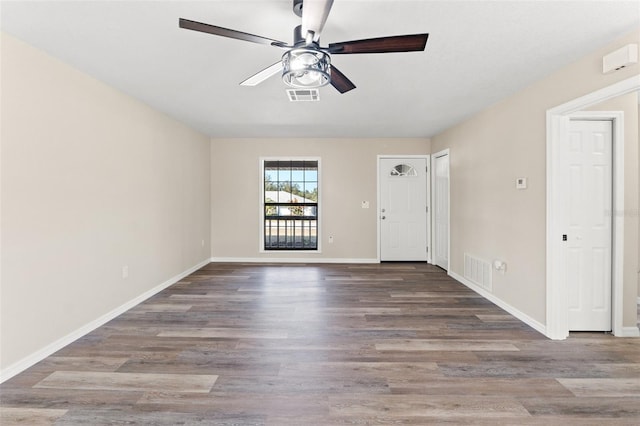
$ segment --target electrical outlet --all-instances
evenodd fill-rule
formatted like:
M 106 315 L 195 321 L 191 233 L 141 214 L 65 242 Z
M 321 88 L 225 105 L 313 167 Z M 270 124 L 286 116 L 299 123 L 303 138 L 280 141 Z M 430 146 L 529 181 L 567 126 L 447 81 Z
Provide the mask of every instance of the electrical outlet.
M 205 241 L 203 238 L 201 241 L 201 246 L 204 247 L 205 245 Z
M 370 208 L 370 204 L 369 201 L 362 201 L 361 203 L 361 207 L 364 209 L 368 209 Z
M 334 240 L 334 237 L 333 236 L 329 236 L 328 240 L 329 244 L 333 244 Z
M 129 275 L 129 269 L 128 265 L 124 265 L 122 268 L 122 277 L 123 279 L 127 279 Z

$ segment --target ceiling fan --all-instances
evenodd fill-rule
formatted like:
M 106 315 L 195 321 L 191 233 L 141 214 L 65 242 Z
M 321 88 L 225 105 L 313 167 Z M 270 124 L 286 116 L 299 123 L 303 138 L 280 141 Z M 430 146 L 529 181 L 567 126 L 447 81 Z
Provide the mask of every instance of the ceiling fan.
M 356 87 L 349 79 L 332 64 L 330 55 L 346 54 L 378 53 L 424 51 L 429 34 L 420 34 L 393 36 L 331 43 L 326 47 L 320 47 L 319 38 L 333 4 L 333 0 L 293 0 L 293 12 L 302 18 L 302 24 L 294 29 L 294 40 L 292 45 L 288 45 L 284 42 L 248 33 L 181 18 L 178 20 L 180 28 L 256 43 L 271 45 L 285 50 L 281 60 L 239 83 L 245 86 L 254 86 L 264 81 L 275 74 L 282 73 L 283 82 L 294 88 L 313 88 L 331 84 L 341 93 L 348 92 Z

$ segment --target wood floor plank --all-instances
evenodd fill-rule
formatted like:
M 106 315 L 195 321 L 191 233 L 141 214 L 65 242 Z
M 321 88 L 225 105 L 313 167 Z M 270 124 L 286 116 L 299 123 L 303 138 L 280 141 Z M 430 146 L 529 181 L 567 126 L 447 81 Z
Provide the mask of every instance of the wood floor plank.
M 450 398 L 401 395 L 365 395 L 359 396 L 353 395 L 349 397 L 329 397 L 331 415 L 338 416 L 363 417 L 367 416 L 396 414 L 400 416 L 439 419 L 454 418 L 478 418 L 489 417 L 493 419 L 500 419 L 509 418 L 513 419 L 530 417 L 530 413 L 519 402 L 512 399 L 505 399 L 474 397 L 456 401 Z
M 408 339 L 404 340 L 389 340 L 385 343 L 379 343 L 375 345 L 376 349 L 383 351 L 453 351 L 451 352 L 464 351 L 520 351 L 517 347 L 511 343 L 506 341 L 461 340 L 425 339 Z
M 602 333 L 572 333 L 564 342 L 550 340 L 448 276 L 436 266 L 418 262 L 370 264 L 303 264 L 211 263 L 0 385 L 0 421 L 4 424 L 111 425 L 355 425 L 395 424 L 400 425 L 589 425 L 640 425 L 640 339 L 618 338 Z
M 461 378 L 455 377 L 426 377 L 415 375 L 406 379 L 392 378 L 388 382 L 391 393 L 396 394 L 425 395 L 442 396 L 446 395 L 455 396 L 495 397 L 499 398 L 508 395 L 512 398 L 547 397 L 565 397 L 572 396 L 571 392 L 554 379 L 527 378 L 516 380 L 509 378 L 489 378 L 485 377 L 473 380 L 465 377 Z
M 158 406 L 169 407 L 175 411 L 183 411 L 187 407 L 194 407 L 194 412 L 198 412 L 203 409 L 208 412 L 224 410 L 227 414 L 236 415 L 245 415 L 258 416 L 267 411 L 328 415 L 329 409 L 328 396 L 309 395 L 300 393 L 284 395 L 277 395 L 272 393 L 254 394 L 249 398 L 245 398 L 243 393 L 236 394 L 231 392 L 213 392 L 194 396 L 181 393 L 161 392 L 148 392 L 136 403 L 140 407 L 148 406 L 151 410 Z
M 87 407 L 95 408 L 104 407 L 115 409 L 121 409 L 133 406 L 143 395 L 143 391 L 98 390 L 94 390 L 61 388 L 47 388 L 21 387 L 21 388 L 3 392 L 0 399 L 2 406 L 6 406 L 26 408 L 41 407 L 55 407 L 59 409 L 65 409 Z M 0 412 L 3 408 L 4 407 L 0 407 Z M 0 421 L 0 425 L 4 425 Z
M 555 425 L 547 419 L 530 417 L 522 417 L 510 418 L 506 417 L 494 418 L 454 417 L 420 417 L 404 416 L 396 414 L 390 415 L 379 414 L 370 416 L 361 416 L 357 418 L 346 416 L 331 415 L 330 417 L 313 415 L 289 415 L 282 413 L 268 417 L 266 425 L 271 426 L 329 425 L 337 426 L 354 425 L 411 425 L 415 426 L 448 425 L 462 426 L 466 425 L 475 426 L 495 426 L 499 425 L 518 426 L 546 426 Z M 562 420 L 561 426 L 638 426 L 627 419 L 597 418 L 582 417 L 584 418 L 567 418 Z
M 48 388 L 92 390 L 146 391 L 158 390 L 172 390 L 176 392 L 197 393 L 208 393 L 219 376 L 211 375 L 179 374 L 122 373 L 63 371 L 56 371 L 33 387 L 38 388 Z
M 630 378 L 558 378 L 557 380 L 577 397 L 636 397 L 640 396 L 640 378 L 636 377 Z
M 577 418 L 585 419 L 592 418 L 603 419 L 602 425 L 608 425 L 612 420 L 621 419 L 627 424 L 637 426 L 640 418 L 640 405 L 637 397 L 619 397 L 615 398 L 587 397 L 578 398 L 574 397 L 554 398 L 532 398 L 521 401 L 523 405 L 532 415 L 546 418 L 549 421 L 554 421 L 559 424 L 566 419 Z
M 320 398 L 330 395 L 349 395 L 354 393 L 371 394 L 389 394 L 390 390 L 387 381 L 384 377 L 364 376 L 352 377 L 332 376 L 324 379 L 318 376 L 302 375 L 264 376 L 260 377 L 238 376 L 225 375 L 220 377 L 216 383 L 215 388 L 216 392 L 226 392 L 241 395 L 248 399 L 252 398 L 254 394 L 260 394 L 292 395 L 303 394 Z
M 202 410 L 190 412 L 169 409 L 163 410 L 142 410 L 138 408 L 126 409 L 115 411 L 107 408 L 91 409 L 84 408 L 68 412 L 57 424 L 67 426 L 100 426 L 123 425 L 166 426 L 186 425 L 191 426 L 236 425 L 264 425 L 266 421 L 265 416 L 238 414 L 240 415 L 231 415 Z M 117 423 L 113 419 L 117 417 Z
M 427 292 L 423 291 L 421 292 L 390 292 L 390 297 L 395 298 L 405 298 L 409 299 L 418 298 L 437 298 L 441 299 L 452 298 L 454 299 L 459 298 L 481 298 L 481 296 L 475 293 L 471 292 L 458 293 L 448 292 Z
M 64 409 L 31 408 L 13 407 L 0 407 L 0 425 L 7 426 L 13 425 L 46 426 L 51 425 L 59 418 L 66 414 L 68 410 Z
M 441 376 L 436 362 L 355 362 L 351 362 L 319 362 L 291 363 L 283 364 L 280 370 L 280 376 L 299 376 L 308 377 L 312 376 L 323 377 L 345 377 L 360 378 L 370 376 L 391 379 L 396 379 L 409 378 L 419 376 L 426 379 Z
M 477 314 L 476 317 L 482 321 L 487 322 L 500 322 L 507 321 L 518 322 L 518 320 L 514 317 L 510 315 L 506 314 L 491 315 L 489 314 Z
M 287 331 L 273 330 L 251 330 L 236 328 L 212 328 L 193 328 L 181 330 L 182 329 L 167 330 L 161 331 L 156 335 L 159 337 L 182 337 L 205 338 L 227 338 L 274 339 L 286 339 L 289 333 Z
M 162 304 L 158 303 L 156 304 L 145 304 L 139 305 L 135 307 L 128 312 L 133 313 L 143 313 L 158 312 L 187 312 L 194 306 L 189 304 L 170 304 L 166 303 Z
M 80 357 L 66 356 L 58 356 L 54 355 L 49 357 L 39 364 L 38 368 L 43 369 L 83 371 L 106 371 L 110 372 L 115 371 L 128 361 L 129 357 L 84 356 Z

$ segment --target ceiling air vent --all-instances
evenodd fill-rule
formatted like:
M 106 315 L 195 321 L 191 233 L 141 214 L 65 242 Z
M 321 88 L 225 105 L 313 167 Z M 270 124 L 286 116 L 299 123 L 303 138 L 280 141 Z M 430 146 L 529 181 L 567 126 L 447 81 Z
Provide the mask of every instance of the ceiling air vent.
M 287 89 L 286 91 L 291 102 L 308 101 L 319 101 L 319 89 Z

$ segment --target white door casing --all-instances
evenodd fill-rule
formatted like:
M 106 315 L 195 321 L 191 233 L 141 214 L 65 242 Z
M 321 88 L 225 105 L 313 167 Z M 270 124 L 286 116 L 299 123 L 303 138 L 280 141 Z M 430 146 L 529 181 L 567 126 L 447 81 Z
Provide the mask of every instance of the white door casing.
M 637 327 L 623 327 L 623 285 L 624 229 L 625 216 L 618 212 L 624 212 L 624 114 L 618 111 L 590 112 L 579 112 L 588 107 L 612 98 L 640 90 L 640 76 L 634 76 L 549 109 L 546 114 L 547 132 L 547 194 L 546 295 L 546 314 L 545 335 L 552 339 L 561 340 L 567 338 L 569 333 L 568 297 L 566 289 L 564 268 L 565 260 L 563 256 L 564 242 L 561 237 L 565 228 L 565 194 L 562 190 L 562 183 L 565 178 L 560 159 L 560 146 L 568 137 L 568 127 L 569 117 L 581 119 L 612 119 L 614 124 L 613 157 L 613 240 L 612 261 L 613 277 L 612 300 L 612 331 L 615 336 L 639 336 L 640 332 Z
M 448 271 L 449 269 L 449 205 L 450 201 L 449 186 L 449 152 L 446 150 L 432 156 L 433 190 L 433 219 L 434 223 L 433 228 L 433 263 Z
M 419 157 L 380 157 L 378 165 L 379 199 L 378 206 L 379 234 L 380 238 L 379 253 L 381 261 L 426 261 L 428 257 L 428 221 L 427 172 L 428 156 Z
M 570 120 L 568 130 L 568 138 L 562 148 L 562 158 L 566 160 L 566 168 L 568 172 L 567 191 L 567 201 L 566 260 L 565 271 L 568 290 L 569 331 L 611 331 L 611 283 L 612 271 L 611 267 L 612 221 L 612 121 L 578 120 Z

